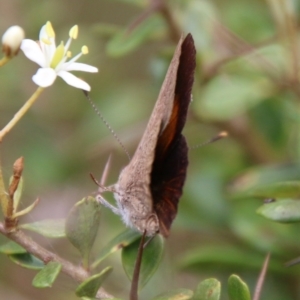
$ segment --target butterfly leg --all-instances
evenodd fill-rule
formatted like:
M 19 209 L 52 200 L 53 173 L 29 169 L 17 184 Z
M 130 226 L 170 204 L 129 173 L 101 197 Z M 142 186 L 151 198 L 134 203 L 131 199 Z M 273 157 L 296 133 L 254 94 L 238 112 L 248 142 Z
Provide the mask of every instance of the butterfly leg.
M 144 248 L 154 239 L 156 235 L 151 235 L 153 236 L 148 237 L 148 240 L 144 242 L 143 248 Z
M 99 194 L 96 196 L 96 200 L 104 206 L 110 209 L 113 213 L 117 215 L 121 215 L 120 211 L 119 209 L 115 207 L 111 204 L 104 198 Z

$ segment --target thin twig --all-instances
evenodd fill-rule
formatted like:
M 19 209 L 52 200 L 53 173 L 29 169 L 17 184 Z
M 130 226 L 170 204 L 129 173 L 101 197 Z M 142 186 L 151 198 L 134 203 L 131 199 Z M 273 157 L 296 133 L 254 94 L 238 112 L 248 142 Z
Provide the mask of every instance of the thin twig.
M 259 300 L 260 298 L 261 292 L 266 275 L 267 270 L 269 262 L 270 257 L 270 253 L 268 253 L 266 257 L 264 262 L 263 267 L 259 276 L 255 289 L 254 293 L 253 300 Z
M 299 79 L 298 78 L 299 60 L 298 37 L 296 17 L 294 12 L 292 9 L 293 4 L 288 1 L 280 1 L 283 17 L 284 15 L 285 25 L 284 23 L 285 27 L 284 37 L 287 37 L 289 44 L 290 51 L 291 57 L 290 66 L 291 72 L 290 77 L 291 75 L 291 82 L 298 86 Z
M 177 43 L 180 38 L 181 34 L 180 28 L 177 25 L 167 4 L 165 0 L 149 0 L 149 5 L 128 27 L 127 32 L 130 33 L 143 22 L 152 15 L 157 12 L 160 13 L 165 20 L 167 25 L 169 28 L 170 37 L 173 42 Z
M 182 34 L 181 30 L 176 22 L 168 5 L 165 0 L 151 0 L 152 4 L 152 5 L 156 6 L 159 10 L 159 11 L 165 20 L 169 28 L 170 36 L 171 40 L 175 42 L 177 44 Z
M 0 165 L 0 201 L 2 209 L 4 216 L 6 216 L 8 207 L 9 199 L 7 191 L 6 193 L 6 188 L 4 182 L 2 171 L 1 162 Z
M 1 58 L 0 61 L 0 67 L 4 65 L 10 61 L 11 57 L 5 56 Z
M 38 87 L 36 91 L 33 94 L 25 103 L 14 116 L 10 121 L 0 132 L 0 141 L 1 143 L 4 137 L 18 122 L 24 115 L 35 102 L 43 91 L 44 91 L 44 88 L 40 87 Z
M 138 252 L 135 264 L 134 271 L 132 279 L 131 287 L 130 292 L 130 300 L 138 300 L 138 292 L 139 278 L 141 267 L 143 254 L 144 246 L 144 242 L 146 234 L 146 230 L 145 230 L 141 238 L 140 244 L 139 245 Z
M 18 230 L 14 232 L 7 232 L 3 223 L 0 223 L 0 232 L 5 236 L 20 245 L 28 252 L 41 260 L 46 264 L 52 261 L 60 263 L 62 266 L 62 271 L 78 282 L 82 282 L 88 278 L 89 278 L 90 274 L 85 270 L 82 267 L 73 265 L 72 263 L 62 258 L 56 254 L 42 247 L 33 240 L 22 231 Z M 113 296 L 109 294 L 102 288 L 100 288 L 98 294 L 102 299 L 109 298 L 113 298 Z

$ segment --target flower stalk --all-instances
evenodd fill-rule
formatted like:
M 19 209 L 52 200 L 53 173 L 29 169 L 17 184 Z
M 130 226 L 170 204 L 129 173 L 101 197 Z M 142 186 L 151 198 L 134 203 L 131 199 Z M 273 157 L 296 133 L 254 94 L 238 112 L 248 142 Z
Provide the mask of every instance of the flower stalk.
M 0 61 L 0 67 L 4 65 L 11 60 L 11 57 L 5 56 L 1 58 Z
M 41 87 L 38 87 L 36 91 L 34 93 L 21 108 L 14 116 L 11 120 L 0 132 L 0 141 L 1 143 L 4 137 L 18 122 L 24 115 L 35 102 L 43 91 L 45 89 Z

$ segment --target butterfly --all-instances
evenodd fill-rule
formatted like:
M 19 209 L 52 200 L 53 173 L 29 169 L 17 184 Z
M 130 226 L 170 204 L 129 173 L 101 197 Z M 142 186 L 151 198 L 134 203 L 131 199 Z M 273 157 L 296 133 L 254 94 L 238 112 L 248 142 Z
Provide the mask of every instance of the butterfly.
M 177 214 L 178 203 L 182 194 L 188 165 L 188 148 L 185 137 L 181 134 L 186 121 L 188 109 L 191 99 L 191 94 L 196 64 L 196 52 L 192 35 L 188 34 L 185 38 L 181 37 L 178 43 L 163 83 L 157 100 L 142 138 L 130 162 L 120 173 L 117 183 L 105 189 L 114 192 L 117 207 L 112 205 L 101 196 L 100 192 L 97 196 L 98 201 L 120 216 L 126 225 L 136 229 L 141 232 L 146 232 L 146 236 L 153 236 L 160 232 L 166 238 L 169 234 L 171 225 Z

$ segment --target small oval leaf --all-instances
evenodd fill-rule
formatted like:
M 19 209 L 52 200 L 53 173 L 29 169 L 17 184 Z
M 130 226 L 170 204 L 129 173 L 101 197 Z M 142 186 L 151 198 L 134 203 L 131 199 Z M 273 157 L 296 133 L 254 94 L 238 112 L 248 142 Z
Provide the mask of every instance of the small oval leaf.
M 43 262 L 43 261 L 40 260 L 32 255 L 28 253 L 25 253 L 21 254 L 17 254 L 9 255 L 9 257 L 12 261 L 18 265 L 28 269 L 40 270 L 45 266 Z
M 86 268 L 88 265 L 88 261 L 90 252 L 92 247 L 95 240 L 98 229 L 100 220 L 100 211 L 101 207 L 97 200 L 92 197 L 88 197 L 76 203 L 71 210 L 67 218 L 65 226 L 66 233 L 67 237 L 70 241 L 80 252 L 83 258 L 83 263 Z
M 47 219 L 45 220 L 39 221 L 31 223 L 21 225 L 20 227 L 27 230 L 33 231 L 42 235 L 49 238 L 61 238 L 66 236 L 65 231 L 65 219 Z
M 178 289 L 173 291 L 169 291 L 161 294 L 152 299 L 154 300 L 185 300 L 192 299 L 193 295 L 193 291 L 186 289 L 181 288 L 183 289 Z
M 300 181 L 288 181 L 286 182 L 280 182 L 263 186 L 259 187 L 254 190 L 253 191 L 253 196 L 255 196 L 267 198 L 300 198 Z
M 97 292 L 107 277 L 112 271 L 112 267 L 107 267 L 101 272 L 90 277 L 79 285 L 76 290 L 76 295 L 80 297 L 86 297 L 93 298 L 96 296 Z
M 294 164 L 281 164 L 264 167 L 263 166 L 251 168 L 237 177 L 230 185 L 230 191 L 235 198 L 253 197 L 268 198 L 298 198 L 298 189 L 297 185 L 300 171 L 300 164 L 296 163 Z
M 300 200 L 286 199 L 278 199 L 274 202 L 268 203 L 266 203 L 257 209 L 257 213 L 270 220 L 283 223 L 288 223 L 299 222 L 300 220 Z
M 203 281 L 198 285 L 194 293 L 193 300 L 219 300 L 221 291 L 221 283 L 217 280 L 213 278 L 211 278 Z
M 27 253 L 27 251 L 22 247 L 18 244 L 12 241 L 7 242 L 7 243 L 0 246 L 0 253 L 7 254 L 7 255 L 18 254 Z
M 136 240 L 140 237 L 140 233 L 131 229 L 126 229 L 126 230 L 117 236 L 105 245 L 105 247 L 101 249 L 98 256 L 96 260 L 92 265 L 91 268 L 94 268 L 98 266 L 106 257 L 122 248 L 127 246 Z
M 162 235 L 156 235 L 150 243 L 144 248 L 141 267 L 139 281 L 139 287 L 142 288 L 150 279 L 153 275 L 157 269 L 162 258 L 164 246 L 164 241 Z M 138 239 L 126 247 L 122 248 L 122 259 L 123 267 L 126 273 L 131 281 L 134 270 L 135 262 L 137 257 L 137 253 L 140 242 L 140 239 Z
M 215 245 L 217 246 L 202 246 L 189 251 L 183 257 L 180 262 L 179 266 L 180 268 L 203 272 L 204 269 L 209 269 L 211 265 L 215 265 L 222 266 L 222 268 L 232 268 L 241 270 L 245 268 L 249 270 L 259 270 L 261 267 L 261 263 L 263 259 L 262 255 L 258 253 L 254 253 L 241 247 L 226 245 L 221 246 Z M 280 267 L 280 263 L 274 261 L 271 266 L 272 270 L 282 270 L 282 267 Z M 245 257 L 251 257 L 251 259 L 245 259 Z
M 229 277 L 228 284 L 228 291 L 229 299 L 232 300 L 251 300 L 249 289 L 246 283 L 241 280 L 237 275 L 232 275 Z
M 49 262 L 41 271 L 37 273 L 35 277 L 33 278 L 32 285 L 37 288 L 42 288 L 51 287 L 54 282 L 59 274 L 61 270 L 62 266 L 60 263 L 56 262 Z

